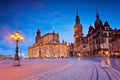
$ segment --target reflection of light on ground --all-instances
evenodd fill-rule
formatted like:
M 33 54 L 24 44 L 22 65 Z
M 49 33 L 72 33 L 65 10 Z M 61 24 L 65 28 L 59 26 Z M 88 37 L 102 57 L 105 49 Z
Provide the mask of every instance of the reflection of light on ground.
M 118 59 L 117 60 L 116 58 L 115 63 L 119 68 L 120 66 L 120 64 Z
M 78 58 L 79 61 L 81 58 Z
M 109 55 L 109 51 L 105 51 L 106 56 L 108 56 L 109 58 L 110 53 Z
M 102 58 L 101 62 L 101 66 L 104 67 L 110 67 L 111 65 L 111 63 L 110 58 Z
M 111 66 L 111 62 L 110 59 L 106 58 L 108 59 L 106 60 L 108 65 Z

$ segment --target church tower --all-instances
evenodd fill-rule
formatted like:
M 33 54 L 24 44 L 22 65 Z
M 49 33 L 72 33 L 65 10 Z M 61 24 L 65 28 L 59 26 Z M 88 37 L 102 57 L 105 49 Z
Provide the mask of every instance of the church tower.
M 79 45 L 82 40 L 83 36 L 82 29 L 83 28 L 80 22 L 80 19 L 78 15 L 78 11 L 75 13 L 77 13 L 76 16 L 76 23 L 74 27 L 74 41 L 75 45 Z
M 39 28 L 38 27 L 36 34 L 36 39 L 35 37 L 36 41 L 35 39 L 36 43 L 37 43 L 41 36 L 41 33 Z
M 96 20 L 94 24 L 95 30 L 100 30 L 101 29 L 103 25 L 101 20 L 100 20 L 98 12 L 96 12 Z

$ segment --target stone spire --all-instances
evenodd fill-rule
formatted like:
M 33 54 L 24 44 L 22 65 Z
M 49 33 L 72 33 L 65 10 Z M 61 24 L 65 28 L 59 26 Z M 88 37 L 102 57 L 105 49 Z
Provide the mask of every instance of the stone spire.
M 99 20 L 99 16 L 97 8 L 96 11 L 96 20 Z
M 37 44 L 39 39 L 40 39 L 41 35 L 41 34 L 39 26 L 36 33 L 36 35 L 35 40 Z
M 101 29 L 103 25 L 102 22 L 99 17 L 98 11 L 96 9 L 96 20 L 94 24 L 95 29 L 96 31 Z
M 36 34 L 37 34 L 36 37 L 40 37 L 41 36 L 40 27 L 38 27 Z
M 76 24 L 80 24 L 80 19 L 78 13 L 78 8 L 76 11 Z

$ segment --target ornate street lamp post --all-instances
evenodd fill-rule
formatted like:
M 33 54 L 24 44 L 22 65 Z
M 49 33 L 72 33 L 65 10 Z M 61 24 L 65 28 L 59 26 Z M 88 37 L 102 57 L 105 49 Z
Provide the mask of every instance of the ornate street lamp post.
M 23 40 L 23 36 L 17 31 L 16 33 L 12 34 L 11 35 L 12 40 L 16 42 L 16 49 L 15 53 L 16 51 L 14 59 L 14 64 L 12 65 L 16 66 L 20 66 L 20 60 L 18 52 L 19 52 L 18 49 L 18 42 Z

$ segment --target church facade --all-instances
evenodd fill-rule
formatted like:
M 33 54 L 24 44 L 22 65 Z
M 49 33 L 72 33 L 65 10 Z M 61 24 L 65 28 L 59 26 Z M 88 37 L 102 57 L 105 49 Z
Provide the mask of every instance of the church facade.
M 55 33 L 56 32 L 50 33 L 48 33 L 42 36 L 41 35 L 40 29 L 37 30 L 37 31 L 34 45 L 29 47 L 28 50 L 28 57 L 31 58 L 55 58 L 64 57 L 68 57 L 69 55 L 68 51 L 69 53 L 69 45 L 64 41 L 63 40 L 60 44 L 59 38 L 59 34 Z
M 91 24 L 89 27 L 88 32 L 86 36 L 83 35 L 83 28 L 84 28 L 81 23 L 80 20 L 78 13 L 77 12 L 74 28 L 74 36 L 73 34 L 74 39 L 74 43 L 72 43 L 68 45 L 67 42 L 62 41 L 60 44 L 59 38 L 59 34 L 55 33 L 56 32 L 50 33 L 48 33 L 42 36 L 39 28 L 36 33 L 35 41 L 34 45 L 29 47 L 28 50 L 28 57 L 31 58 L 52 58 L 67 57 L 74 56 L 78 57 L 83 56 L 100 56 L 104 54 L 111 55 L 116 54 L 120 56 L 120 29 L 112 29 L 108 22 L 109 21 L 106 21 L 103 23 L 99 16 L 98 12 L 96 12 L 96 19 L 93 26 Z

